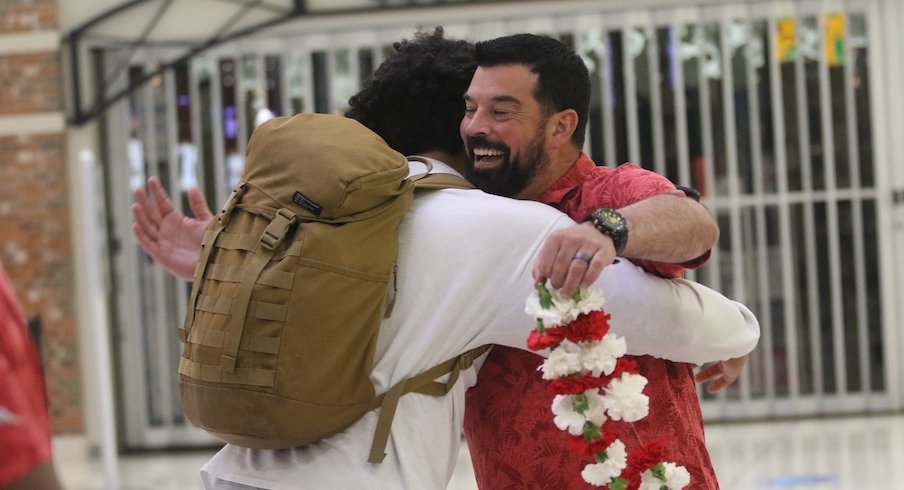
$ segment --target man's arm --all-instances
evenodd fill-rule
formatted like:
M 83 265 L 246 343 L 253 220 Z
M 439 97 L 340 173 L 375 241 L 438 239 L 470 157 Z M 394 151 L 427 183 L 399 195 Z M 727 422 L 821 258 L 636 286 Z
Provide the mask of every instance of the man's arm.
M 618 209 L 628 223 L 628 239 L 622 256 L 668 263 L 682 263 L 699 257 L 714 246 L 719 236 L 718 226 L 709 211 L 700 203 L 692 199 L 672 194 L 658 194 Z
M 755 347 L 759 338 L 759 323 L 748 308 L 698 283 L 681 279 L 665 279 L 646 273 L 639 267 L 625 260 L 600 268 L 595 255 L 590 264 L 574 259 L 576 251 L 592 254 L 611 244 L 611 239 L 599 233 L 589 224 L 561 227 L 551 232 L 535 254 L 536 264 L 532 271 L 534 281 L 549 278 L 556 288 L 552 277 L 558 275 L 569 290 L 561 289 L 563 294 L 570 295 L 576 284 L 601 288 L 606 298 L 606 311 L 612 315 L 612 331 L 626 338 L 629 355 L 650 355 L 674 361 L 698 364 L 742 357 Z M 517 337 L 495 342 L 517 348 L 525 348 L 523 340 Z M 603 269 L 598 278 L 593 275 Z
M 135 189 L 134 196 L 136 201 L 132 208 L 134 218 L 133 233 L 141 246 L 154 260 L 172 274 L 183 279 L 192 279 L 200 254 L 201 243 L 205 231 L 213 216 L 203 195 L 198 188 L 193 188 L 188 191 L 189 206 L 195 218 L 188 217 L 173 207 L 170 198 L 156 177 L 151 177 L 148 181 L 148 187 L 153 197 L 152 201 L 142 188 Z

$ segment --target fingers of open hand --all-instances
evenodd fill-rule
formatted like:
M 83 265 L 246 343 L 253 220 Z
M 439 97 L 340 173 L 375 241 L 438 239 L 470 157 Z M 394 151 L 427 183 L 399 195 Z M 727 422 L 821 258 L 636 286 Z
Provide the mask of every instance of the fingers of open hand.
M 157 177 L 151 177 L 148 181 L 148 186 L 156 204 L 156 207 L 162 218 L 173 212 L 174 210 L 170 197 L 162 185 Z
M 203 194 L 198 188 L 194 187 L 187 191 L 189 206 L 193 215 L 197 220 L 205 221 L 213 217 L 213 215 Z
M 139 198 L 137 202 L 132 205 L 131 209 L 134 219 L 133 230 L 137 238 L 139 233 L 151 242 L 155 242 L 158 233 L 158 226 L 151 217 L 148 211 L 149 207 L 146 199 L 143 200 Z
M 138 223 L 134 223 L 132 227 L 133 234 L 141 247 L 151 256 L 156 258 L 157 250 L 156 240 L 150 237 Z
M 137 188 L 134 192 L 135 202 L 132 207 L 133 216 L 135 216 L 136 221 L 140 220 L 140 224 L 146 228 L 150 226 L 157 228 L 162 220 L 161 216 L 156 205 L 142 188 Z

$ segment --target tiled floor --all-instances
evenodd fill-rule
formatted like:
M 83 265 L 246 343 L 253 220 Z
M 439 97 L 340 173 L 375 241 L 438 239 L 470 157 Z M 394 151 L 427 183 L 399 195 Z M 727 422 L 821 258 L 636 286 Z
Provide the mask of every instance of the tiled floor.
M 709 425 L 707 429 L 708 444 L 723 490 L 783 489 L 802 490 L 904 490 L 904 414 L 862 417 L 814 419 L 794 421 Z M 201 488 L 197 470 L 212 455 L 212 450 L 122 455 L 119 460 L 119 481 L 116 490 L 197 490 Z M 105 479 L 99 463 L 88 458 L 77 441 L 60 439 L 55 445 L 58 469 L 68 490 L 105 490 Z M 448 490 L 476 490 L 465 449 Z

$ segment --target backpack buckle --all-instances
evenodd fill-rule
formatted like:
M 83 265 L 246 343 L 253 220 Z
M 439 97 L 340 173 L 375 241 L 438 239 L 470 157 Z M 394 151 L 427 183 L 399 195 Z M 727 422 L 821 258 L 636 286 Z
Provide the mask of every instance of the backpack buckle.
M 264 231 L 260 238 L 261 245 L 268 250 L 273 250 L 282 240 L 285 236 L 288 229 L 295 221 L 296 215 L 292 211 L 287 208 L 281 208 L 276 213 L 273 219 Z

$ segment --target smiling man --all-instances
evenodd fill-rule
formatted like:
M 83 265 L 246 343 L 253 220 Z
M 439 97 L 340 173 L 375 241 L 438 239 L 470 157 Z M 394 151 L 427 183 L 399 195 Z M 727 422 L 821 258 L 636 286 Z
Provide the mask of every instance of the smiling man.
M 613 169 L 596 166 L 582 150 L 589 107 L 590 89 L 589 74 L 581 58 L 564 44 L 552 38 L 520 33 L 476 44 L 477 69 L 465 96 L 466 112 L 459 129 L 470 156 L 465 175 L 478 187 L 490 193 L 543 202 L 562 211 L 578 222 L 588 221 L 609 238 L 606 247 L 596 250 L 578 248 L 568 251 L 575 257 L 569 267 L 551 271 L 554 282 L 573 269 L 609 266 L 618 255 L 630 258 L 648 271 L 666 277 L 680 277 L 684 268 L 702 265 L 719 234 L 711 213 L 665 178 L 628 163 Z M 551 400 L 536 369 L 542 359 L 524 350 L 496 347 L 479 373 L 478 384 L 468 392 L 465 428 L 479 486 L 483 489 L 512 488 L 576 489 L 587 487 L 579 475 L 586 461 L 567 451 L 567 435 L 552 425 Z M 719 488 L 705 445 L 701 414 L 691 365 L 648 356 L 634 356 L 641 374 L 649 380 L 650 415 L 632 426 L 617 424 L 618 436 L 630 449 L 658 440 L 669 450 L 668 459 L 689 469 L 694 490 Z M 744 363 L 743 359 L 719 362 L 701 377 L 718 377 L 719 386 L 732 382 Z M 518 398 L 500 397 L 500 393 L 518 393 Z

